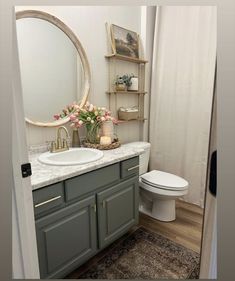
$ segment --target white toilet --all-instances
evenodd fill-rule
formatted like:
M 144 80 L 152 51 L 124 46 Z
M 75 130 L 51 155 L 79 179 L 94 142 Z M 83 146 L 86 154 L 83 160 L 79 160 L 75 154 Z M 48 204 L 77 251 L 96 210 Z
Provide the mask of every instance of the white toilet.
M 139 182 L 140 190 L 140 205 L 139 210 L 144 213 L 158 220 L 167 222 L 175 220 L 176 217 L 175 212 L 175 199 L 184 195 L 188 193 L 188 182 L 184 179 L 178 176 L 172 174 L 157 170 L 153 170 L 147 173 L 148 166 L 150 153 L 150 143 L 146 142 L 133 142 L 124 145 L 133 147 L 143 148 L 145 152 L 140 155 L 140 166 L 139 170 L 140 174 Z

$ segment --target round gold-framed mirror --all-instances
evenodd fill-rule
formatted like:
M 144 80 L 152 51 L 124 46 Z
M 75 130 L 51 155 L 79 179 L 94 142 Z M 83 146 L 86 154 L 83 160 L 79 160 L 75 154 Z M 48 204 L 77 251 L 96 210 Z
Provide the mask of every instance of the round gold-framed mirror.
M 58 120 L 53 120 L 53 115 L 62 111 L 65 106 L 75 101 L 80 103 L 81 108 L 86 102 L 89 94 L 91 77 L 90 68 L 85 50 L 77 37 L 71 29 L 57 17 L 42 11 L 34 10 L 26 10 L 16 12 L 17 26 L 17 35 L 21 77 L 26 122 L 36 126 L 47 127 L 54 127 L 62 125 L 69 121 L 69 116 Z M 40 36 L 46 30 L 46 39 L 50 40 L 47 47 Z M 71 54 L 66 55 L 67 50 L 71 50 Z M 71 67 L 71 63 L 73 68 L 68 70 L 67 66 Z M 43 112 L 48 116 L 40 116 Z M 56 86 L 54 92 L 52 90 L 53 86 Z M 50 49 L 50 54 L 45 52 Z M 49 115 L 52 120 L 47 120 Z M 37 46 L 41 48 L 39 53 Z M 54 63 L 62 63 L 60 66 Z M 26 19 L 24 22 L 19 19 Z M 37 54 L 42 54 L 42 58 Z M 72 96 L 67 97 L 68 93 Z M 28 66 L 34 66 L 32 69 Z M 40 80 L 40 74 L 43 78 Z M 48 27 L 44 26 L 49 23 Z M 44 87 L 48 86 L 49 90 Z M 55 58 L 53 63 L 52 58 Z M 65 102 L 66 98 L 69 100 Z

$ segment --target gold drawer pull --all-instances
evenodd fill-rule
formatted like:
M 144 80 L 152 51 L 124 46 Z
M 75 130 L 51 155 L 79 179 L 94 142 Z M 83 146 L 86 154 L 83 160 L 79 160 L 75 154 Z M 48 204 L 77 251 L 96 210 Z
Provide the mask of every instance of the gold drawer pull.
M 36 208 L 51 202 L 59 199 L 60 198 L 62 197 L 60 196 L 56 196 L 58 197 L 54 197 L 46 201 L 39 203 L 34 206 Z
M 135 165 L 137 166 L 134 166 L 130 168 L 127 169 L 127 171 L 129 171 L 133 170 L 140 167 L 138 166 L 140 165 Z

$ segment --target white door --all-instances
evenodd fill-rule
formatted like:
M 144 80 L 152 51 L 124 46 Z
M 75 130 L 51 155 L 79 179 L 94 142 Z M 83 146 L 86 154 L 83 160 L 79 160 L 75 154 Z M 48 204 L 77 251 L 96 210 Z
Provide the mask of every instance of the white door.
M 39 272 L 36 239 L 32 193 L 32 189 L 30 179 L 30 177 L 22 178 L 21 171 L 21 164 L 28 162 L 28 156 L 26 138 L 26 132 L 24 116 L 22 95 L 17 48 L 16 31 L 16 23 L 14 11 L 13 12 L 13 78 L 13 112 L 12 135 L 12 159 L 13 171 L 14 187 L 12 193 L 12 268 L 13 272 L 12 277 L 19 279 L 26 279 L 39 278 Z
M 202 239 L 201 261 L 200 270 L 200 279 L 217 279 L 217 220 L 216 207 L 217 201 L 215 196 L 210 192 L 209 187 L 210 175 L 210 169 L 208 171 L 208 177 L 206 190 L 204 218 L 204 223 Z M 211 157 L 213 152 L 216 151 L 216 138 L 217 134 L 216 129 L 216 92 L 213 104 L 212 123 L 211 129 L 210 146 L 210 160 L 207 166 L 210 168 L 211 165 Z

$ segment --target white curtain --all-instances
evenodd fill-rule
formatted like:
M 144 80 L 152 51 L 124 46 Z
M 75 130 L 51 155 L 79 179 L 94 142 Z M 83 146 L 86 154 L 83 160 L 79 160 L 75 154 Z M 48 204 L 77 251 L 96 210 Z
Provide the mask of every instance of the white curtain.
M 151 144 L 150 169 L 157 169 L 175 174 L 184 178 L 188 181 L 190 186 L 189 193 L 184 198 L 185 201 L 196 204 L 203 207 L 206 178 L 207 160 L 209 140 L 210 123 L 212 104 L 216 54 L 216 7 L 212 6 L 165 6 L 157 9 L 154 39 L 154 48 L 152 65 L 150 115 L 150 125 L 149 136 Z

